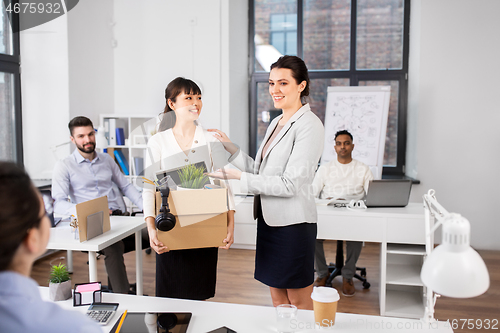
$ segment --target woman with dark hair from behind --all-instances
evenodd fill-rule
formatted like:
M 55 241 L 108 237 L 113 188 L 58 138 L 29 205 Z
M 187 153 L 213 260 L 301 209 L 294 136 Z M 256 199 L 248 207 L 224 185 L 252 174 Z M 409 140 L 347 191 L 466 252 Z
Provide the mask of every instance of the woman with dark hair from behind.
M 101 327 L 79 312 L 64 310 L 54 303 L 42 301 L 36 281 L 30 278 L 31 269 L 35 259 L 44 253 L 50 236 L 50 221 L 46 213 L 41 195 L 35 188 L 26 172 L 20 167 L 13 163 L 0 161 L 0 332 L 44 332 L 48 333 L 69 332 L 102 332 Z

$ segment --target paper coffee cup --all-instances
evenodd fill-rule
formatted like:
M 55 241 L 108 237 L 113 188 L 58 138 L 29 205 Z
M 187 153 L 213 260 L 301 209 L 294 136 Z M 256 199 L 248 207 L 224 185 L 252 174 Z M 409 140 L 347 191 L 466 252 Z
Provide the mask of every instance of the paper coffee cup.
M 316 324 L 322 327 L 332 327 L 335 323 L 335 316 L 336 316 L 338 300 L 340 299 L 338 292 L 335 288 L 325 287 L 314 287 L 311 297 L 313 301 L 313 305 L 315 320 Z

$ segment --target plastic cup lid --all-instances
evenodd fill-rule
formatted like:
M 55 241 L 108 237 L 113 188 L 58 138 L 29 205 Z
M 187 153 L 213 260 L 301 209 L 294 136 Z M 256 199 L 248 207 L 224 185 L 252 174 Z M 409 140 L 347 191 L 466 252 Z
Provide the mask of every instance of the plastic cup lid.
M 326 287 L 314 287 L 311 297 L 314 301 L 325 303 L 335 302 L 339 300 L 340 298 L 338 291 L 334 288 Z

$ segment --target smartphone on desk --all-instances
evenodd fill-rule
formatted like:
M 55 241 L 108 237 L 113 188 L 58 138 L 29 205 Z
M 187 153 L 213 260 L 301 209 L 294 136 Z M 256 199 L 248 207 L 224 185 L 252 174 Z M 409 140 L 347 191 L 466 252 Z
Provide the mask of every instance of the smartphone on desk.
M 206 333 L 237 333 L 237 332 L 225 326 L 223 327 L 221 327 L 216 329 L 209 332 Z

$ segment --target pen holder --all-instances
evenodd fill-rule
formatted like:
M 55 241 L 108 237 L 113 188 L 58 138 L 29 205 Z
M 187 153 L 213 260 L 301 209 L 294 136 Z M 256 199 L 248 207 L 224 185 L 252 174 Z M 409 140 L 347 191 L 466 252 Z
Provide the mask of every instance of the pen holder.
M 77 306 L 88 305 L 95 303 L 102 303 L 102 299 L 101 282 L 92 282 L 94 283 L 75 284 L 75 287 L 73 295 L 73 306 Z

